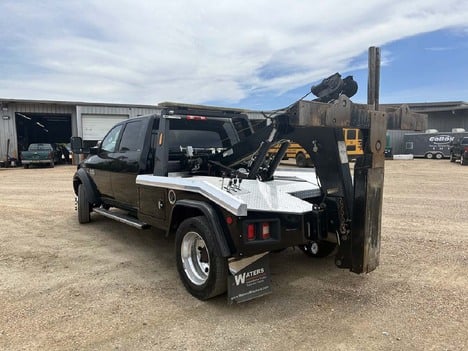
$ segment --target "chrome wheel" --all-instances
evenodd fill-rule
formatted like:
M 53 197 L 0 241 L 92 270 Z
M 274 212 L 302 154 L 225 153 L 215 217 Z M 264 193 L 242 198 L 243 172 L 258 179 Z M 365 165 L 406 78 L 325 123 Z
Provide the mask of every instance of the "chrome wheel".
M 188 279 L 195 285 L 203 285 L 208 279 L 210 271 L 210 256 L 204 240 L 199 234 L 193 231 L 189 231 L 183 238 L 180 250 L 181 258 L 184 270 Z
M 221 294 L 225 292 L 227 288 L 228 267 L 226 257 L 221 256 L 217 251 L 216 247 L 218 240 L 215 236 L 213 228 L 209 219 L 205 216 L 189 217 L 181 222 L 177 229 L 175 238 L 176 258 L 177 269 L 181 280 L 188 291 L 195 297 L 201 300 L 205 300 Z
M 312 244 L 310 246 L 310 252 L 314 255 L 316 255 L 319 251 L 319 247 L 317 242 L 312 242 Z

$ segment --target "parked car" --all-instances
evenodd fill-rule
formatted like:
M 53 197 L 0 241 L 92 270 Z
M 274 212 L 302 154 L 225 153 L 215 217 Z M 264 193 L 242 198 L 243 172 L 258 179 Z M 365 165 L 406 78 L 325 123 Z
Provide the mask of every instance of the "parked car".
M 28 168 L 32 164 L 47 165 L 53 167 L 58 161 L 58 155 L 56 150 L 51 144 L 47 143 L 34 143 L 30 144 L 27 151 L 21 151 L 21 161 L 24 167 L 24 168 Z
M 58 158 L 60 163 L 71 164 L 72 162 L 72 152 L 70 148 L 70 144 L 66 144 L 57 144 L 56 149 L 56 153 L 58 154 Z
M 464 136 L 466 137 L 460 137 L 456 139 L 451 143 L 450 150 L 450 162 L 454 162 L 458 160 L 460 161 L 460 165 L 468 165 L 468 137 Z

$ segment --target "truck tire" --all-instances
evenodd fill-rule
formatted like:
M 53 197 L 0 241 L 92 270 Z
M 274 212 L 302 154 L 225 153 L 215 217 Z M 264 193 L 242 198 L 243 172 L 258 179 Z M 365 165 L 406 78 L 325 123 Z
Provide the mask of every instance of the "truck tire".
M 176 254 L 176 262 L 179 275 L 182 282 L 190 294 L 201 300 L 205 300 L 224 293 L 227 288 L 227 278 L 228 268 L 226 258 L 216 255 L 215 246 L 215 237 L 209 225 L 207 218 L 202 216 L 185 219 L 179 226 L 176 232 L 175 242 Z
M 425 156 L 425 158 L 429 159 L 433 159 L 434 155 L 433 154 L 429 152 L 430 153 L 426 153 Z
M 308 256 L 314 258 L 321 258 L 329 256 L 334 250 L 338 244 L 325 241 L 314 241 L 310 243 L 305 245 L 299 245 L 299 248 Z
M 54 168 L 54 162 L 55 161 L 51 160 L 49 166 L 52 168 Z
M 301 168 L 306 167 L 307 163 L 307 159 L 304 153 L 300 152 L 296 155 L 295 160 L 296 158 L 296 165 Z
M 77 204 L 78 216 L 78 220 L 80 224 L 88 223 L 90 222 L 90 218 L 91 206 L 86 195 L 86 190 L 83 184 L 78 185 L 78 195 Z
M 435 158 L 439 160 L 443 158 L 443 154 L 441 153 L 436 153 L 435 156 Z
M 468 165 L 468 160 L 465 159 L 463 154 L 461 154 L 460 159 L 460 165 Z
M 24 169 L 28 169 L 29 168 L 29 164 L 24 164 Z

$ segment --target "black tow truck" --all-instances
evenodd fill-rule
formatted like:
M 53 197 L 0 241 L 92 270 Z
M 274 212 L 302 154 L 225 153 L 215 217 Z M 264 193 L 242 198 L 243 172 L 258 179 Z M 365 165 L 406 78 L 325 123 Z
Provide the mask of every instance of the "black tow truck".
M 156 227 L 175 237 L 176 266 L 183 284 L 192 295 L 203 300 L 228 292 L 229 301 L 242 302 L 271 292 L 268 253 L 290 247 L 298 247 L 310 257 L 323 257 L 335 252 L 335 264 L 356 273 L 372 272 L 379 264 L 380 236 L 384 173 L 384 155 L 387 124 L 394 128 L 412 129 L 423 128 L 425 121 L 415 114 L 396 111 L 389 113 L 371 110 L 368 105 L 355 104 L 342 92 L 329 102 L 301 100 L 284 109 L 267 114 L 263 126 L 254 128 L 243 110 L 195 105 L 162 103 L 160 113 L 129 119 L 114 126 L 98 146 L 89 150 L 90 154 L 78 167 L 73 179 L 79 223 L 91 222 L 91 213 L 103 215 L 138 228 Z M 315 170 L 304 171 L 278 168 L 290 142 L 299 143 L 311 156 Z M 353 178 L 350 170 L 342 128 L 360 128 L 363 134 L 364 154 L 356 159 Z M 72 150 L 76 153 L 83 152 L 81 138 L 71 137 Z M 269 149 L 278 144 L 277 153 L 272 155 Z

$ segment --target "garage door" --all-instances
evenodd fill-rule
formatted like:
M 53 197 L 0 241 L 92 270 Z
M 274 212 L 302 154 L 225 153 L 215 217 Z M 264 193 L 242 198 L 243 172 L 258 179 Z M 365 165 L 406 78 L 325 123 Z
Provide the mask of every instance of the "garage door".
M 83 140 L 91 140 L 95 141 L 98 140 L 102 140 L 106 134 L 115 124 L 124 120 L 128 119 L 128 115 L 98 115 L 82 114 L 82 122 Z

